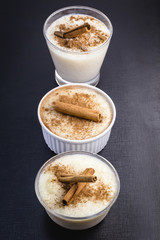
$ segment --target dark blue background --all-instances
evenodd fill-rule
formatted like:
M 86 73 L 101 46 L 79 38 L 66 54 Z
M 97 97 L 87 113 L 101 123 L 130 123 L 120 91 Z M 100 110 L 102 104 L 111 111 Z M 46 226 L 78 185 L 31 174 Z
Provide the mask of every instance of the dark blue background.
M 16 0 L 12 1 L 3 1 L 1 9 L 1 57 L 2 61 L 0 93 L 0 141 L 0 240 L 32 240 L 68 239 L 99 240 L 103 239 L 114 240 L 160 240 L 160 234 L 160 13 L 159 0 L 148 0 L 94 1 L 57 1 L 45 0 L 21 1 Z M 37 199 L 34 190 L 34 182 L 36 174 L 42 164 L 55 154 L 51 152 L 44 142 L 37 116 L 37 107 L 40 100 L 45 93 L 57 85 L 54 79 L 54 67 L 45 42 L 42 31 L 44 21 L 54 10 L 71 5 L 87 5 L 103 11 L 110 19 L 114 28 L 113 37 L 108 52 L 101 70 L 101 78 L 98 87 L 105 91 L 114 100 L 117 110 L 117 118 L 108 144 L 99 154 L 108 159 L 115 167 L 119 174 L 121 182 L 121 191 L 118 199 L 106 218 L 97 226 L 85 231 L 72 231 L 64 229 L 52 222 Z

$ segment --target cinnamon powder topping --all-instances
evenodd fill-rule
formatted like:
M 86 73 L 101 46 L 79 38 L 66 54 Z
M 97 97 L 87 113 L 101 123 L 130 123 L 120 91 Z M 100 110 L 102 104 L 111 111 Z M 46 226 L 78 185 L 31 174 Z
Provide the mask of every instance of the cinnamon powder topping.
M 47 96 L 42 102 L 40 112 L 41 118 L 46 127 L 52 132 L 57 135 L 63 137 L 67 139 L 71 139 L 78 140 L 87 139 L 96 136 L 105 130 L 109 125 L 112 119 L 112 113 L 111 108 L 109 104 L 104 97 L 94 91 L 86 89 L 82 87 L 75 87 L 77 88 L 67 86 L 62 89 L 58 89 Z M 76 106 L 93 110 L 98 112 L 101 114 L 101 118 L 99 122 L 97 122 L 66 114 L 60 113 L 55 110 L 55 105 L 57 101 L 68 104 L 73 104 L 76 108 Z
M 79 203 L 84 203 L 88 201 L 102 201 L 106 200 L 107 201 L 111 201 L 112 199 L 112 190 L 111 186 L 107 185 L 104 184 L 101 180 L 102 179 L 98 179 L 98 184 L 95 188 L 93 183 L 87 183 L 86 185 L 80 193 L 74 198 L 72 202 L 72 206 L 76 206 Z M 72 183 L 63 183 L 58 180 L 61 175 L 73 175 L 77 174 L 72 168 L 68 168 L 64 165 L 62 164 L 58 164 L 53 166 L 51 165 L 48 166 L 45 171 L 44 174 L 49 171 L 53 173 L 56 177 L 57 178 L 50 181 L 57 181 L 65 191 L 65 193 L 67 193 L 69 189 L 73 186 Z M 64 207 L 63 202 L 62 204 L 62 199 L 59 199 L 59 202 L 57 203 L 60 207 Z
M 52 37 L 53 38 L 54 38 L 58 44 L 60 46 L 67 49 L 78 50 L 85 52 L 104 43 L 109 37 L 109 35 L 105 32 L 101 30 L 100 30 L 93 24 L 92 26 L 90 23 L 90 30 L 88 31 L 81 31 L 80 34 L 74 35 L 72 32 L 72 35 L 69 36 L 69 35 L 63 38 L 64 35 L 62 34 L 68 31 L 72 31 L 73 27 L 71 27 L 65 24 L 59 24 L 58 27 L 61 36 L 55 35 L 53 32 Z M 99 22 L 99 20 L 89 16 L 70 16 L 69 22 L 70 20 L 70 25 L 79 28 L 79 25 L 74 22 L 79 21 L 81 21 L 85 24 L 83 25 L 87 24 L 88 19 L 91 23 L 95 21 L 95 20 Z

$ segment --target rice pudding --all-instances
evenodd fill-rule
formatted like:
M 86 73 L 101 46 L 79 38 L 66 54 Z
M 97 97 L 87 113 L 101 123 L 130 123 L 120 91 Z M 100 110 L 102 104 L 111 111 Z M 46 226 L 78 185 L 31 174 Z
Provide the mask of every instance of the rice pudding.
M 72 52 L 86 52 L 94 49 L 101 45 L 106 41 L 107 41 L 109 37 L 109 33 L 107 28 L 105 24 L 97 19 L 93 17 L 87 15 L 79 14 L 69 14 L 58 19 L 49 26 L 46 33 L 47 37 L 51 43 L 52 43 L 57 47 L 61 48 L 62 50 L 66 50 Z M 91 29 L 81 34 L 79 34 L 75 37 L 71 38 L 62 38 L 54 34 L 56 31 L 65 32 L 68 30 L 73 29 L 82 25 L 86 23 L 87 23 L 89 24 Z
M 67 85 L 60 88 L 54 90 L 43 99 L 40 106 L 40 116 L 44 125 L 54 134 L 63 138 L 71 140 L 83 140 L 92 138 L 100 134 L 107 129 L 111 122 L 113 117 L 112 109 L 108 100 L 101 94 L 94 89 L 90 88 L 86 86 L 81 86 Z M 70 104 L 69 106 L 81 107 L 85 110 L 88 111 L 92 110 L 101 114 L 101 120 L 98 122 L 93 121 L 73 116 L 59 112 L 55 111 L 55 105 L 57 101 L 64 103 Z
M 90 227 L 96 224 L 104 218 L 109 210 L 109 209 L 118 196 L 119 190 L 119 179 L 117 174 L 115 170 L 111 164 L 106 160 L 99 156 L 88 153 L 82 152 L 74 152 L 70 153 L 64 153 L 52 158 L 42 166 L 36 179 L 36 192 L 40 201 L 47 211 L 49 215 L 54 221 L 63 226 L 72 229 L 82 229 Z M 64 205 L 63 199 L 73 186 L 81 183 L 66 183 L 59 181 L 59 175 L 66 175 L 68 176 L 73 175 L 80 175 L 84 173 L 84 170 L 89 168 L 94 170 L 94 174 L 97 178 L 97 181 L 93 182 L 89 182 L 85 183 L 85 185 L 76 197 L 74 197 L 72 202 Z M 58 218 L 62 218 L 59 222 Z
M 100 69 L 104 59 L 112 34 L 112 26 L 108 18 L 97 10 L 86 7 L 83 8 L 79 7 L 69 7 L 58 11 L 52 14 L 46 21 L 44 27 L 44 33 L 51 56 L 55 65 L 56 71 L 56 79 L 60 85 L 68 82 L 77 83 L 88 83 L 93 85 L 97 85 L 97 80 L 99 80 L 99 75 Z M 90 27 L 90 31 L 80 33 L 73 37 L 67 37 L 63 38 L 55 35 L 56 30 L 57 31 L 64 33 L 73 29 L 81 26 L 87 23 Z M 82 13 L 88 11 L 88 15 Z M 71 12 L 68 14 L 66 13 Z

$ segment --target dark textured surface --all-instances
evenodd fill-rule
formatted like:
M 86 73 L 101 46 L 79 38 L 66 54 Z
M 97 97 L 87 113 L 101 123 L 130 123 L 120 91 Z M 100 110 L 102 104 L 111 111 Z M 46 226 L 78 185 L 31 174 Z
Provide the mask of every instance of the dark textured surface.
M 160 178 L 160 32 L 159 1 L 122 1 L 94 1 L 90 2 L 82 1 L 21 1 L 16 0 L 11 2 L 6 1 L 1 7 L 1 52 L 2 62 L 0 96 L 1 115 L 0 122 L 0 135 L 1 139 L 0 150 L 1 171 L 0 176 L 0 201 L 1 205 L 0 212 L 0 239 L 23 240 L 34 239 L 41 240 L 60 239 L 64 236 L 68 239 L 82 239 L 137 240 L 160 240 L 160 190 L 159 186 Z M 44 162 L 54 155 L 44 143 L 37 117 L 37 106 L 42 96 L 48 91 L 57 85 L 54 79 L 54 69 L 42 32 L 43 23 L 50 13 L 62 7 L 76 4 L 81 5 L 87 5 L 97 8 L 105 13 L 111 19 L 114 29 L 113 37 L 101 71 L 101 79 L 98 86 L 112 97 L 117 109 L 117 118 L 108 144 L 100 153 L 115 166 L 119 174 L 121 182 L 121 191 L 118 199 L 106 218 L 96 227 L 83 231 L 72 231 L 64 229 L 52 222 L 38 201 L 34 191 L 34 181 L 37 171 Z

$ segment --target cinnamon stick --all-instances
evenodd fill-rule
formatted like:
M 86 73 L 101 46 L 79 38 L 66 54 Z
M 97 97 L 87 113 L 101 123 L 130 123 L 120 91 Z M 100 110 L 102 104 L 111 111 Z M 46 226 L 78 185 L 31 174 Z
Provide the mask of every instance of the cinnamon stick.
M 73 175 L 75 176 L 68 176 L 62 177 L 62 176 L 57 179 L 61 182 L 95 182 L 97 179 L 97 177 L 95 176 L 78 175 Z
M 91 28 L 89 24 L 87 23 L 86 23 L 82 25 L 72 29 L 65 32 L 57 31 L 54 32 L 55 35 L 62 38 L 74 38 L 83 33 L 88 32 L 92 29 Z
M 66 177 L 75 176 L 73 174 L 61 174 L 60 177 Z
M 87 108 L 82 107 L 72 104 L 62 102 L 58 101 L 56 101 L 55 105 L 55 109 L 58 113 L 59 112 L 67 114 L 78 117 L 93 121 L 98 122 L 101 120 L 101 114 L 98 112 L 94 110 Z
M 73 184 L 71 188 L 69 190 L 64 197 L 62 201 L 63 203 L 63 204 L 67 205 L 71 203 L 74 199 L 83 189 L 86 185 L 88 183 L 84 182 L 79 182 L 74 184 Z M 87 168 L 83 173 L 83 175 L 93 175 L 95 171 L 93 168 Z

